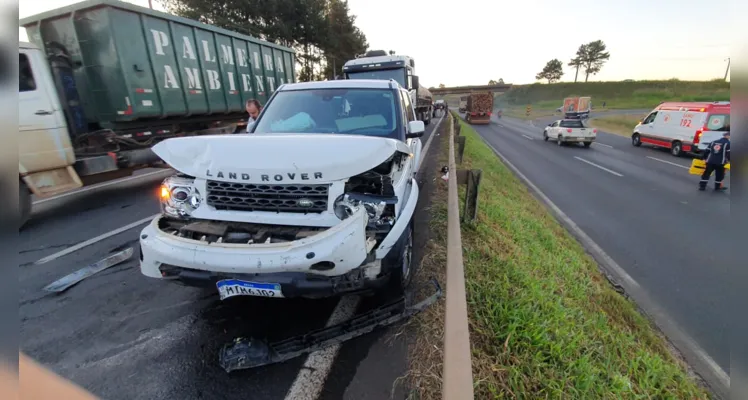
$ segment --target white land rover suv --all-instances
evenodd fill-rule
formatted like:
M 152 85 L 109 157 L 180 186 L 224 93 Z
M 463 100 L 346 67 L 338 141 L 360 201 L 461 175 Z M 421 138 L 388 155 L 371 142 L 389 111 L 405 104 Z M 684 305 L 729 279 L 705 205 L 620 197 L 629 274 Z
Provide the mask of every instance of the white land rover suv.
M 424 123 L 417 120 L 408 93 L 394 81 L 374 80 L 343 80 L 282 85 L 273 95 L 248 134 L 172 138 L 155 145 L 152 150 L 179 173 L 165 180 L 160 190 L 162 213 L 140 232 L 141 272 L 146 276 L 193 285 L 215 285 L 222 299 L 238 295 L 317 298 L 382 287 L 388 280 L 404 289 L 412 278 L 413 216 L 419 192 L 415 177 L 420 160 Z

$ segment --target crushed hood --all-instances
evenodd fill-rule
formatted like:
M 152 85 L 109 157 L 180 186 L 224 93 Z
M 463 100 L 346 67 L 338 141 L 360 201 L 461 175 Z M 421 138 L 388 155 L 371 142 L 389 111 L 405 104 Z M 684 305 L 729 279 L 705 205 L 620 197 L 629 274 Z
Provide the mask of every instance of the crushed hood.
M 151 148 L 161 159 L 180 172 L 199 178 L 222 181 L 252 183 L 323 183 L 344 179 L 369 170 L 384 162 L 395 152 L 410 153 L 410 149 L 402 142 L 394 139 L 334 134 L 276 134 L 270 135 L 237 134 L 233 135 L 192 137 L 167 139 Z

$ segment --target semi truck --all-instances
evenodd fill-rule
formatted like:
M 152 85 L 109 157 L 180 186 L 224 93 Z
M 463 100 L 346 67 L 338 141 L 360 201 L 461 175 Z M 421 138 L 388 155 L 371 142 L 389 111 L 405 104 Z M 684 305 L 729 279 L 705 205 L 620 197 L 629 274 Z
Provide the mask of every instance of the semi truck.
M 433 97 L 429 91 L 419 83 L 419 79 L 415 72 L 415 60 L 409 56 L 389 54 L 383 50 L 372 50 L 352 60 L 347 61 L 343 67 L 343 73 L 344 79 L 359 79 L 394 80 L 410 92 L 411 103 L 415 105 L 415 111 L 417 120 L 423 121 L 425 125 L 429 125 L 433 112 Z
M 32 196 L 46 198 L 76 189 L 84 185 L 129 175 L 136 169 L 160 164 L 161 160 L 150 148 L 164 139 L 180 136 L 234 133 L 246 125 L 245 101 L 254 98 L 264 103 L 280 84 L 295 81 L 293 50 L 248 36 L 123 2 L 108 0 L 90 0 L 22 19 L 19 25 L 25 28 L 30 42 L 19 42 L 19 202 L 21 227 L 30 216 Z
M 468 123 L 473 124 L 489 124 L 494 102 L 493 92 L 476 92 L 467 96 L 465 118 Z

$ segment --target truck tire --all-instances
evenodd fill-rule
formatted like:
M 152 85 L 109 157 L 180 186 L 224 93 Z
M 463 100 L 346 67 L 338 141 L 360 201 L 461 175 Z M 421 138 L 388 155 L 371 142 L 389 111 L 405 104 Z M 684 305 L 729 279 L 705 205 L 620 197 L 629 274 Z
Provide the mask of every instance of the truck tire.
M 590 148 L 592 143 L 593 142 L 584 142 L 583 144 L 585 148 Z
M 19 180 L 19 219 L 18 230 L 22 229 L 24 225 L 28 222 L 31 213 L 32 203 L 31 194 L 27 186 L 24 182 Z
M 558 135 L 557 140 L 557 144 L 559 147 L 564 145 L 563 139 L 562 135 Z

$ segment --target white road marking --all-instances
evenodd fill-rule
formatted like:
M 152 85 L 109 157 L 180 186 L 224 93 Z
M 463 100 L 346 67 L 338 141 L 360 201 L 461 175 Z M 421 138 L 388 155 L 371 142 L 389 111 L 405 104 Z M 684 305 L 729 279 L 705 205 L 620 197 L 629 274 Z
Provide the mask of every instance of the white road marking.
M 148 222 L 160 214 L 156 214 L 139 220 L 127 225 L 103 234 L 77 244 L 59 252 L 47 256 L 35 262 L 34 265 L 40 265 L 51 261 L 74 252 L 103 240 L 121 233 Z
M 617 172 L 613 171 L 609 169 L 587 160 L 580 157 L 575 156 L 574 158 L 578 160 L 586 163 L 593 166 L 617 176 L 622 177 L 623 177 L 623 175 Z
M 173 174 L 174 170 L 170 169 L 161 170 L 139 175 L 133 176 L 104 183 L 85 187 L 77 190 L 46 198 L 35 201 L 31 204 L 36 205 L 50 201 L 74 195 L 101 188 L 134 180 L 140 179 L 159 174 Z
M 645 157 L 647 158 L 664 163 L 672 165 L 678 167 L 686 169 L 690 169 L 689 167 L 675 163 L 670 161 L 664 160 L 658 158 L 647 156 Z
M 530 136 L 523 134 L 522 135 L 523 137 L 529 140 L 533 140 L 535 139 Z
M 684 349 L 690 351 L 691 355 L 705 368 L 709 371 L 722 387 L 718 389 L 723 393 L 729 392 L 730 384 L 730 376 L 699 346 L 697 342 L 693 339 L 654 302 L 635 280 L 621 267 L 592 239 L 577 225 L 533 183 L 515 166 L 505 157 L 481 136 L 482 141 L 493 150 L 502 161 L 506 165 L 531 189 L 535 192 L 542 201 L 547 204 L 556 217 L 571 231 L 588 250 L 600 264 L 613 273 L 619 279 L 626 292 L 636 301 L 649 302 L 650 310 L 645 310 L 665 334 L 676 346 L 684 354 Z
M 311 353 L 308 357 L 292 385 L 285 396 L 285 400 L 316 400 L 321 393 L 328 375 L 331 369 L 341 345 L 337 344 L 315 352 Z M 339 323 L 352 317 L 360 300 L 360 296 L 344 296 L 339 302 L 330 317 L 326 325 L 329 326 Z
M 611 148 L 613 148 L 613 146 L 597 142 L 593 142 L 593 144 L 606 147 Z

